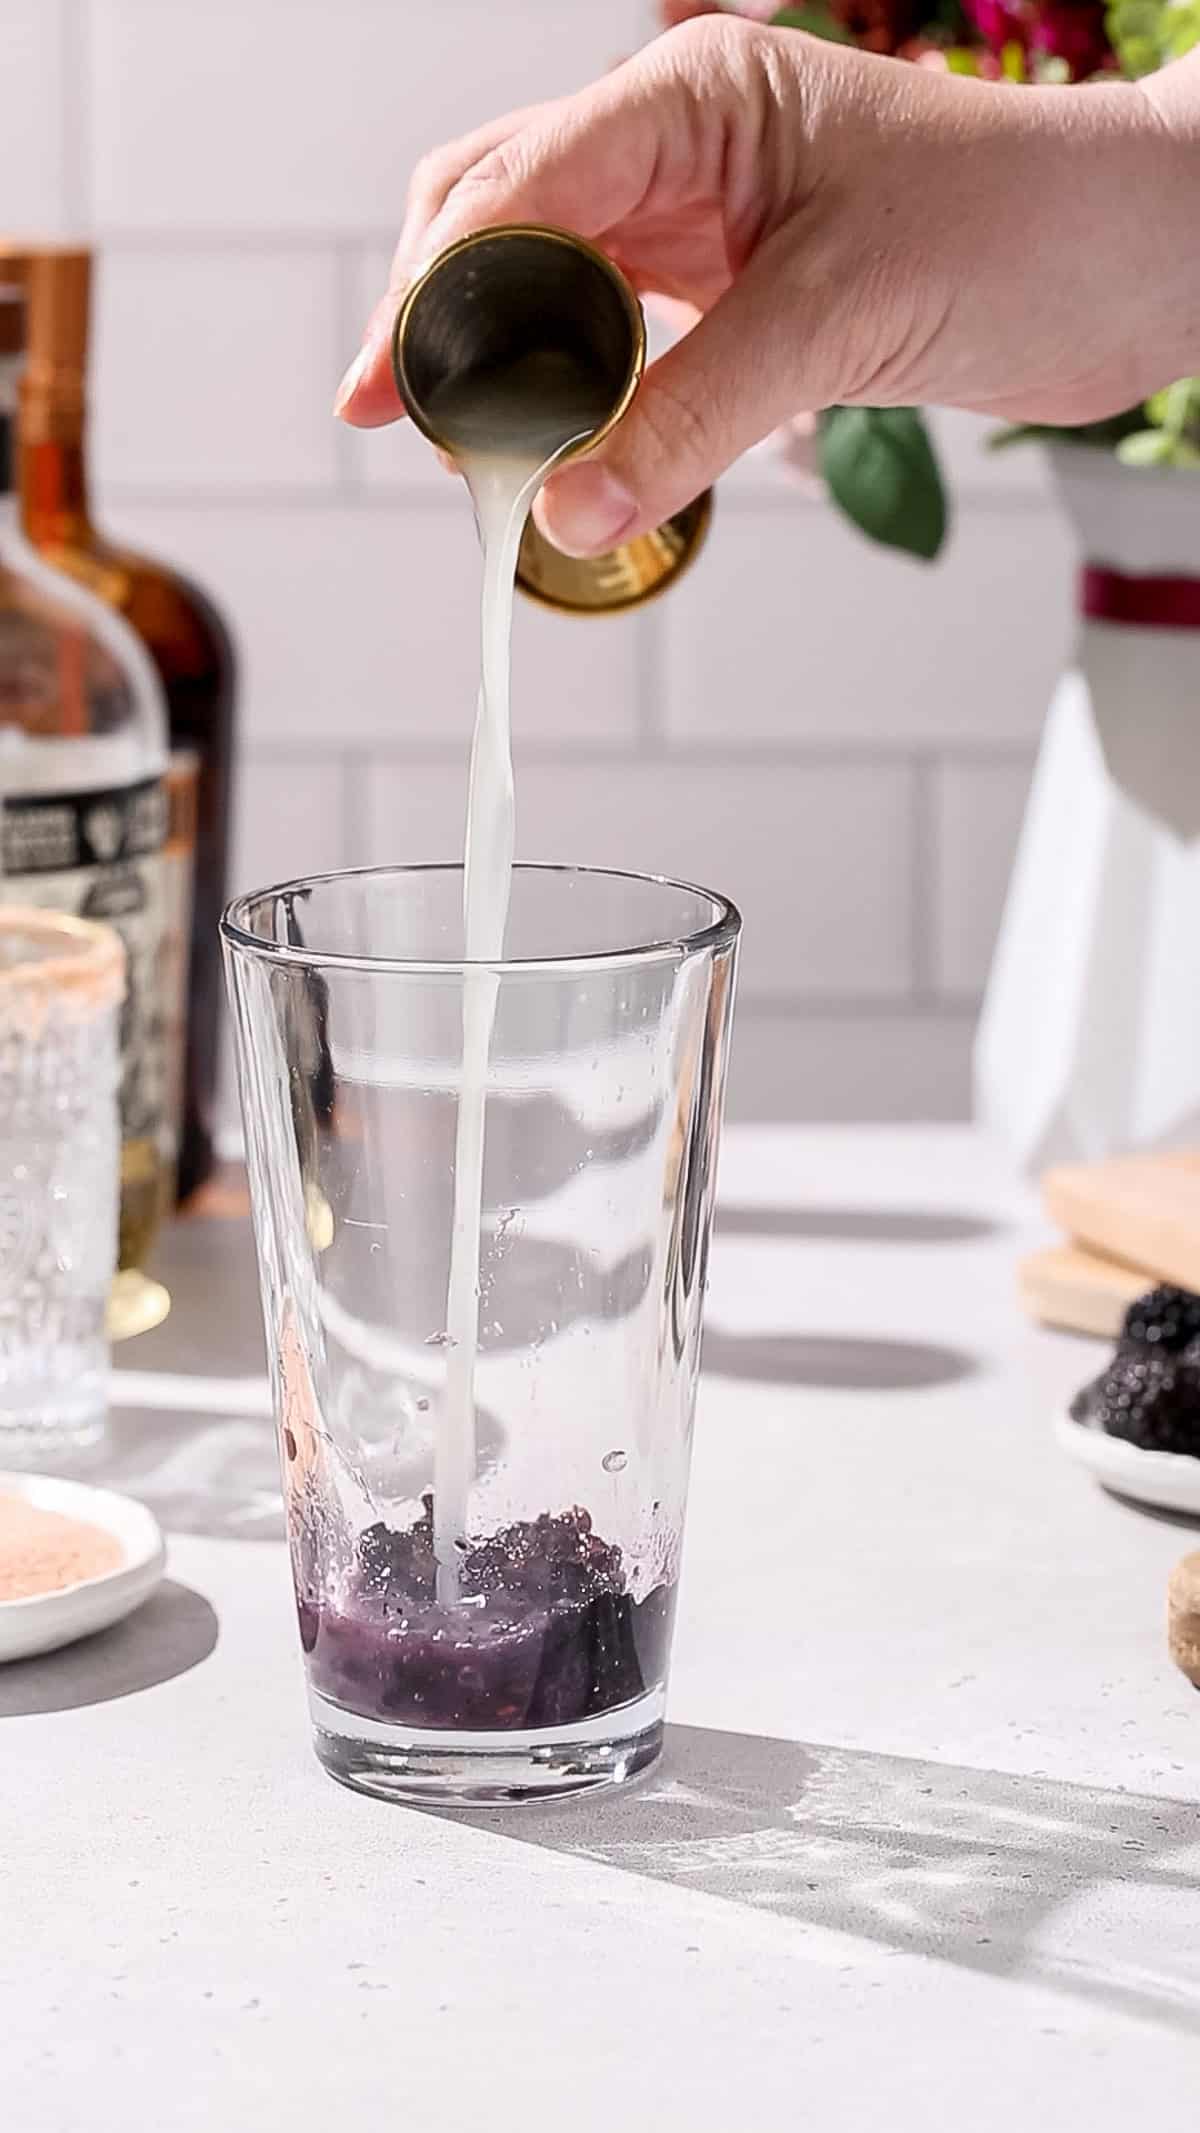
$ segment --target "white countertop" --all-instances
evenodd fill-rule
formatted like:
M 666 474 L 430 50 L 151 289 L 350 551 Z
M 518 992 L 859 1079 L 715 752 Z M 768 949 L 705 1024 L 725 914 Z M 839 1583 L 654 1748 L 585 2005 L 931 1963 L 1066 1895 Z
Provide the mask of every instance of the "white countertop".
M 1040 1232 L 1029 1200 L 998 1160 L 964 1130 L 734 1130 L 728 1134 L 672 1695 L 668 1757 L 649 1785 L 628 1795 L 463 1820 L 380 1805 L 336 1788 L 311 1756 L 285 1554 L 279 1541 L 174 1534 L 165 1592 L 101 1644 L 0 1671 L 0 2120 L 15 2133 L 316 2133 L 364 2125 L 438 2133 L 697 2133 L 710 2128 L 927 2129 L 1195 2127 L 1200 1988 L 1200 1701 L 1165 1656 L 1164 1580 L 1197 1531 L 1109 1499 L 1054 1448 L 1049 1419 L 1104 1351 L 1026 1328 L 1014 1305 L 1013 1260 Z M 120 1417 L 114 1485 L 137 1479 L 170 1523 L 197 1526 L 196 1477 L 210 1475 L 222 1532 L 271 1530 L 269 1433 L 260 1420 L 149 1412 L 149 1395 Z

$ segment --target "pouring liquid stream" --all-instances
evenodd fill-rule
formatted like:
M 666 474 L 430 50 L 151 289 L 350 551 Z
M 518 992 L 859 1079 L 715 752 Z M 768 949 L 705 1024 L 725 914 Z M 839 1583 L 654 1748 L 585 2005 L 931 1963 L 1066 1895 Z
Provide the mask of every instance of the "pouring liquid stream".
M 464 856 L 462 1063 L 456 1126 L 453 1209 L 446 1319 L 447 1371 L 434 1448 L 434 1543 L 438 1603 L 455 1606 L 460 1600 L 460 1567 L 467 1545 L 470 1493 L 476 1476 L 476 1406 L 487 1081 L 511 888 L 515 814 L 510 721 L 510 648 L 514 584 L 521 539 L 532 502 L 557 461 L 601 427 L 609 408 L 604 388 L 587 369 L 564 356 L 526 356 L 500 371 L 447 384 L 430 402 L 429 415 L 449 443 L 472 496 L 482 552 L 481 684 L 472 746 Z

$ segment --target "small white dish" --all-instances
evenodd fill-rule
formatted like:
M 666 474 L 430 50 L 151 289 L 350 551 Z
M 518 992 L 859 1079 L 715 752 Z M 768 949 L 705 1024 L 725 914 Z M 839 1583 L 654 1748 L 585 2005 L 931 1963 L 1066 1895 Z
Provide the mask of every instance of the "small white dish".
M 39 1508 L 96 1525 L 115 1537 L 124 1552 L 121 1565 L 108 1573 L 58 1590 L 25 1598 L 0 1601 L 0 1663 L 50 1652 L 118 1622 L 143 1603 L 162 1578 L 165 1565 L 165 1545 L 157 1522 L 144 1506 L 130 1498 L 82 1483 L 35 1474 L 0 1471 L 0 1493 L 23 1498 Z
M 1066 1411 L 1055 1418 L 1055 1433 L 1059 1443 L 1071 1458 L 1088 1469 L 1102 1485 L 1130 1499 L 1152 1506 L 1200 1516 L 1200 1458 L 1185 1454 L 1144 1449 L 1081 1423 L 1077 1423 Z

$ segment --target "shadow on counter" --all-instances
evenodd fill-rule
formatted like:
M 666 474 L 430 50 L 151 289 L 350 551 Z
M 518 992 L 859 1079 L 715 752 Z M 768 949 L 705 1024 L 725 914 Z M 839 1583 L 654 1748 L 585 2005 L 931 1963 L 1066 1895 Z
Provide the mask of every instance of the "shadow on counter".
M 710 1325 L 703 1338 L 702 1365 L 705 1375 L 756 1383 L 833 1390 L 892 1391 L 927 1389 L 965 1379 L 977 1373 L 979 1362 L 964 1351 L 939 1344 L 862 1336 L 779 1333 L 732 1334 Z
M 529 1843 L 906 1953 L 921 1954 L 1001 1978 L 1016 1977 L 1174 2029 L 1195 2032 L 1200 1991 L 1200 1955 L 1193 1926 L 1200 1892 L 1200 1824 L 1194 1804 L 831 1746 L 669 1726 L 664 1761 L 649 1782 L 626 1793 L 523 1809 L 511 1822 L 478 1813 L 465 1818 L 507 1841 Z
M 0 1670 L 0 1718 L 63 1711 L 109 1702 L 176 1678 L 204 1661 L 216 1646 L 219 1634 L 218 1619 L 208 1600 L 188 1586 L 168 1578 L 135 1613 L 113 1627 L 55 1652 L 10 1663 Z

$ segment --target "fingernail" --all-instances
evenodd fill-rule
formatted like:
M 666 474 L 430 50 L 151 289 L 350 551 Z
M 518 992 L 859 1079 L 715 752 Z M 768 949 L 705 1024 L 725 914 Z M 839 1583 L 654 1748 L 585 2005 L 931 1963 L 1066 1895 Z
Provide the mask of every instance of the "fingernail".
M 363 346 L 347 368 L 336 393 L 333 410 L 335 416 L 340 415 L 353 396 L 365 372 L 371 353 L 370 344 Z
M 582 465 L 562 470 L 547 487 L 544 511 L 556 544 L 566 553 L 581 556 L 598 554 L 616 545 L 637 516 L 637 500 L 622 480 L 601 465 Z

